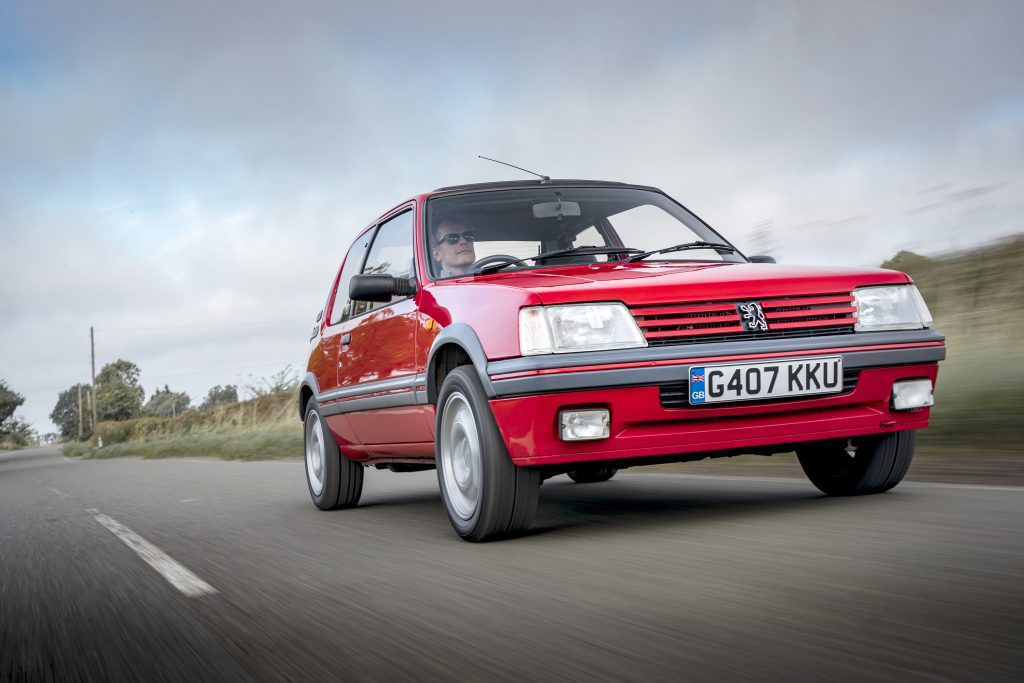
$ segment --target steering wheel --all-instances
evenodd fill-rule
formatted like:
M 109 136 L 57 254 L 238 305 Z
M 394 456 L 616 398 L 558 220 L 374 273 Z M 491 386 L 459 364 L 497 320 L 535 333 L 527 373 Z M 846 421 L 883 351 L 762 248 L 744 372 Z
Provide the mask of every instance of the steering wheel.
M 506 263 L 510 264 L 520 262 L 522 259 L 506 254 L 493 254 L 479 259 L 470 265 L 468 270 L 473 271 L 488 265 L 500 263 Z

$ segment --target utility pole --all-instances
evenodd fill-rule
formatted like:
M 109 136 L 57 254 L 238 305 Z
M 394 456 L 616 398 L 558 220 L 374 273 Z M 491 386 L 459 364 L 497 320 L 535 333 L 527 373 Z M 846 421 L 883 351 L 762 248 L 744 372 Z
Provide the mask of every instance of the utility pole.
M 92 428 L 95 429 L 97 418 L 96 384 L 95 359 L 94 329 L 91 325 L 90 330 L 91 362 L 92 392 L 91 410 L 92 422 Z
M 82 396 L 81 385 L 78 385 L 78 437 L 81 441 L 83 434 L 83 425 L 82 402 Z

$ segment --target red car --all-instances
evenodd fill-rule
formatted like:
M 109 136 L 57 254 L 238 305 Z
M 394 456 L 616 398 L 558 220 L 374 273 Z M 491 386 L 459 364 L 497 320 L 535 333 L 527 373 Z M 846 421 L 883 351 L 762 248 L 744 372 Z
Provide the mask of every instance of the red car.
M 307 482 L 314 503 L 323 510 L 357 505 L 367 465 L 399 472 L 436 468 L 444 505 L 455 530 L 466 540 L 479 541 L 521 533 L 531 525 L 542 480 L 565 472 L 577 482 L 599 482 L 630 466 L 742 454 L 796 451 L 809 480 L 828 495 L 884 492 L 899 483 L 912 461 L 916 430 L 927 427 L 938 362 L 945 357 L 944 337 L 933 330 L 929 310 L 908 275 L 886 269 L 777 266 L 770 257 L 746 257 L 707 224 L 658 189 L 621 183 L 546 179 L 445 187 L 401 203 L 363 230 L 344 258 L 312 335 L 307 373 L 300 389 L 299 408 L 304 424 Z

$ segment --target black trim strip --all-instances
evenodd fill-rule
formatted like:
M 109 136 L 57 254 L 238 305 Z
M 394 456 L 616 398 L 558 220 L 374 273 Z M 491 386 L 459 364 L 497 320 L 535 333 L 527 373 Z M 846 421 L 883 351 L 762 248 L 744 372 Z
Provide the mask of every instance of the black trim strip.
M 426 397 L 424 392 L 406 391 L 405 392 L 345 400 L 320 406 L 321 413 L 325 416 L 372 410 L 377 410 L 426 404 Z
M 425 384 L 425 374 L 418 374 L 371 382 L 363 383 L 356 385 L 338 388 L 323 392 L 317 396 L 319 403 L 343 398 L 349 398 L 367 394 L 411 388 Z
M 487 364 L 487 374 L 493 376 L 527 371 L 598 365 L 766 353 L 784 353 L 800 351 L 817 350 L 827 353 L 829 349 L 846 347 L 914 343 L 941 342 L 946 338 L 933 329 L 904 331 L 861 333 L 837 335 L 833 338 L 818 337 L 760 340 L 753 334 L 750 339 L 723 342 L 677 346 L 662 346 L 615 350 L 533 356 L 491 362 Z
M 690 365 L 681 364 L 670 368 L 662 366 L 593 371 L 585 371 L 524 377 L 492 381 L 497 397 L 502 398 L 536 394 L 634 386 L 655 386 L 671 382 L 677 382 L 688 376 Z M 844 369 L 860 369 L 877 367 L 934 363 L 945 359 L 946 352 L 944 347 L 938 347 L 880 350 L 842 353 Z M 767 363 L 773 359 L 764 359 Z

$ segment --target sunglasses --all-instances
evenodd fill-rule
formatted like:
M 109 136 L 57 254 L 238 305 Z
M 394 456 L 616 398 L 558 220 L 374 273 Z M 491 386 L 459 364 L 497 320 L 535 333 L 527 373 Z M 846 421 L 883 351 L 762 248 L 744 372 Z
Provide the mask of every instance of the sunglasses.
M 465 241 L 471 243 L 476 240 L 476 233 L 473 231 L 467 231 L 463 232 L 457 232 L 449 233 L 441 237 L 435 244 L 439 247 L 443 242 L 447 242 L 450 245 L 456 245 L 461 239 L 465 239 Z

